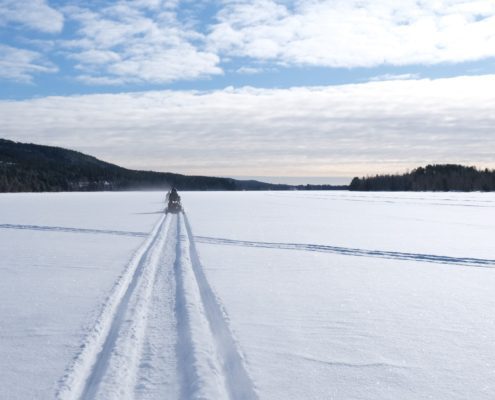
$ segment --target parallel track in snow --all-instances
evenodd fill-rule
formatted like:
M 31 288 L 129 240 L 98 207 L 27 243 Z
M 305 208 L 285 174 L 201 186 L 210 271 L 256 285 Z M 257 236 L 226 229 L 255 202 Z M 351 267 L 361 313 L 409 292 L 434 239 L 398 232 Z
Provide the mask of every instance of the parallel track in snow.
M 289 243 L 261 242 L 209 237 L 203 237 L 199 236 L 196 239 L 198 243 L 202 243 L 222 245 L 237 246 L 283 250 L 291 250 L 315 252 L 330 253 L 342 255 L 361 257 L 369 257 L 387 259 L 432 263 L 485 268 L 495 268 L 495 259 L 487 259 L 468 257 L 458 257 L 416 253 L 396 252 L 392 251 L 363 249 L 313 244 Z
M 198 257 L 189 223 L 185 215 L 168 215 L 161 218 L 146 241 L 136 253 L 104 304 L 100 315 L 77 356 L 61 380 L 57 394 L 58 400 L 79 399 L 156 399 L 160 398 L 195 399 L 257 399 L 257 394 L 246 370 L 244 360 L 229 327 L 223 307 L 209 285 Z
M 192 378 L 198 378 L 198 381 L 187 382 L 186 387 L 194 390 L 189 393 L 183 393 L 183 398 L 212 399 L 232 399 L 241 400 L 256 399 L 257 395 L 251 380 L 245 368 L 244 361 L 228 325 L 225 313 L 220 302 L 212 290 L 207 280 L 198 256 L 189 222 L 185 215 L 183 221 L 178 221 L 179 225 L 178 234 L 182 236 L 177 249 L 178 259 L 176 266 L 182 271 L 175 273 L 179 281 L 178 287 L 182 286 L 182 290 L 176 291 L 183 294 L 185 314 L 190 329 L 184 329 L 191 334 L 189 347 L 192 357 L 180 357 L 184 360 L 195 359 L 196 370 L 192 373 Z

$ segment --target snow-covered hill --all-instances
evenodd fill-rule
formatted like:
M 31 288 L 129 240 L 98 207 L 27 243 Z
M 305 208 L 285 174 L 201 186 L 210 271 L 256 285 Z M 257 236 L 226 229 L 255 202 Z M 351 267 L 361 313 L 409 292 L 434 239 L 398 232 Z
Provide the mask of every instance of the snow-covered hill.
M 491 399 L 495 386 L 494 296 L 495 278 L 495 198 L 494 194 L 301 192 L 182 193 L 186 215 L 163 215 L 163 193 L 0 194 L 0 367 L 4 398 L 115 399 L 201 398 L 210 399 L 466 399 Z

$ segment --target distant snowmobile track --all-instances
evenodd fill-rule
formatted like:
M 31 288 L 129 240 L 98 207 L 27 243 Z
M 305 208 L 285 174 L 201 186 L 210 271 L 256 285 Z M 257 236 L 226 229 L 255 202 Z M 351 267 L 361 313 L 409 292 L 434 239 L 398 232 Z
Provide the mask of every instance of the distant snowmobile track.
M 184 214 L 162 216 L 146 241 L 137 251 L 109 295 L 95 324 L 88 334 L 81 350 L 61 380 L 57 394 L 58 399 L 142 399 L 166 398 L 193 399 L 257 399 L 257 394 L 246 370 L 243 357 L 231 332 L 225 312 L 207 280 L 200 262 L 189 223 Z
M 487 259 L 467 257 L 457 257 L 426 254 L 363 249 L 342 247 L 316 244 L 282 243 L 260 242 L 240 240 L 235 240 L 222 238 L 204 237 L 198 236 L 196 239 L 198 243 L 217 244 L 221 245 L 238 246 L 284 250 L 291 250 L 330 253 L 342 255 L 362 257 L 371 257 L 387 259 L 412 261 L 453 265 L 472 267 L 489 268 L 495 268 L 495 259 Z

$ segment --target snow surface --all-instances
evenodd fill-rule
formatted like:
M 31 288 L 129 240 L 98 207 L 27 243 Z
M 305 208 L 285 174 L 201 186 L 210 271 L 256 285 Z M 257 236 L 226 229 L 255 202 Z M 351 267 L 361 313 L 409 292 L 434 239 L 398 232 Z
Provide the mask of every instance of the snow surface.
M 72 193 L 68 194 L 0 194 L 0 362 L 2 399 L 53 399 L 59 383 L 71 361 L 78 353 L 88 331 L 93 325 L 103 303 L 134 252 L 146 238 L 160 214 L 141 214 L 159 211 L 161 207 L 161 195 L 145 193 L 131 193 L 121 194 L 105 193 L 93 194 Z
M 0 368 L 3 399 L 88 399 L 174 399 L 492 399 L 495 388 L 495 324 L 493 320 L 495 276 L 495 194 L 469 193 L 236 192 L 181 193 L 187 215 L 162 215 L 164 193 L 0 194 Z

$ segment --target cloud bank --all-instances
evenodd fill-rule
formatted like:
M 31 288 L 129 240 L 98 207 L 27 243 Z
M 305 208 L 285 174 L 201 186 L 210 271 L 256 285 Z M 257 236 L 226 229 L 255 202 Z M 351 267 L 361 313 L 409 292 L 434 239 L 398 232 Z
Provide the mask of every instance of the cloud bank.
M 495 131 L 495 75 L 434 80 L 406 80 L 380 81 L 361 84 L 325 87 L 303 87 L 288 89 L 229 88 L 210 92 L 166 91 L 61 97 L 48 97 L 30 100 L 0 102 L 0 128 L 3 136 L 14 140 L 57 145 L 77 149 L 128 167 L 196 174 L 221 175 L 293 176 L 351 176 L 369 173 L 398 171 L 431 162 L 455 162 L 494 167 Z
M 434 1 L 424 0 L 305 0 L 287 1 L 265 0 L 227 1 L 218 16 L 219 22 L 213 26 L 209 38 L 211 47 L 221 53 L 287 64 L 336 67 L 369 67 L 381 65 L 397 65 L 451 63 L 477 60 L 495 56 L 495 2 L 487 1 L 441 0 Z
M 45 0 L 31 0 L 27 1 L 11 0 L 0 0 L 0 26 L 12 24 L 21 26 L 28 29 L 48 33 L 58 33 L 62 30 L 64 22 L 64 18 L 62 13 L 54 8 L 50 7 Z
M 14 0 L 0 0 L 0 27 L 20 27 L 29 31 L 40 32 L 50 34 L 58 33 L 63 29 L 64 19 L 63 14 L 51 7 L 43 0 L 18 1 Z M 10 80 L 25 83 L 29 83 L 33 82 L 33 78 L 36 74 L 45 73 L 53 73 L 58 72 L 59 68 L 45 57 L 42 53 L 29 49 L 12 46 L 0 43 L 0 79 Z
M 33 75 L 39 73 L 54 73 L 58 71 L 58 67 L 48 61 L 38 52 L 22 49 L 0 44 L 0 78 L 12 80 L 27 83 L 31 83 L 33 80 Z
M 77 24 L 75 39 L 60 41 L 68 58 L 77 61 L 76 68 L 80 72 L 78 79 L 89 84 L 123 84 L 149 82 L 147 83 L 165 83 L 181 80 L 190 80 L 223 73 L 218 66 L 220 59 L 216 53 L 200 50 L 205 39 L 204 35 L 189 27 L 177 18 L 177 2 L 145 1 L 117 1 L 98 9 L 92 9 L 72 6 L 63 9 L 69 19 Z
M 210 78 L 234 70 L 242 74 L 262 71 L 267 68 L 306 67 L 342 68 L 453 64 L 495 58 L 495 1 L 470 0 L 219 0 L 208 2 L 165 0 L 103 0 L 95 2 L 68 1 L 64 7 L 61 2 L 38 0 L 23 1 L 0 0 L 0 27 L 6 27 L 26 41 L 34 31 L 39 33 L 38 44 L 44 40 L 54 41 L 53 52 L 44 52 L 45 62 L 53 61 L 61 56 L 69 61 L 70 71 L 63 70 L 74 79 L 93 85 L 165 84 L 173 82 Z M 21 67 L 17 73 L 4 74 L 3 78 L 24 81 L 37 72 L 52 72 Z M 44 38 L 46 34 L 54 35 L 49 39 Z M 8 46 L 19 47 L 11 42 Z

